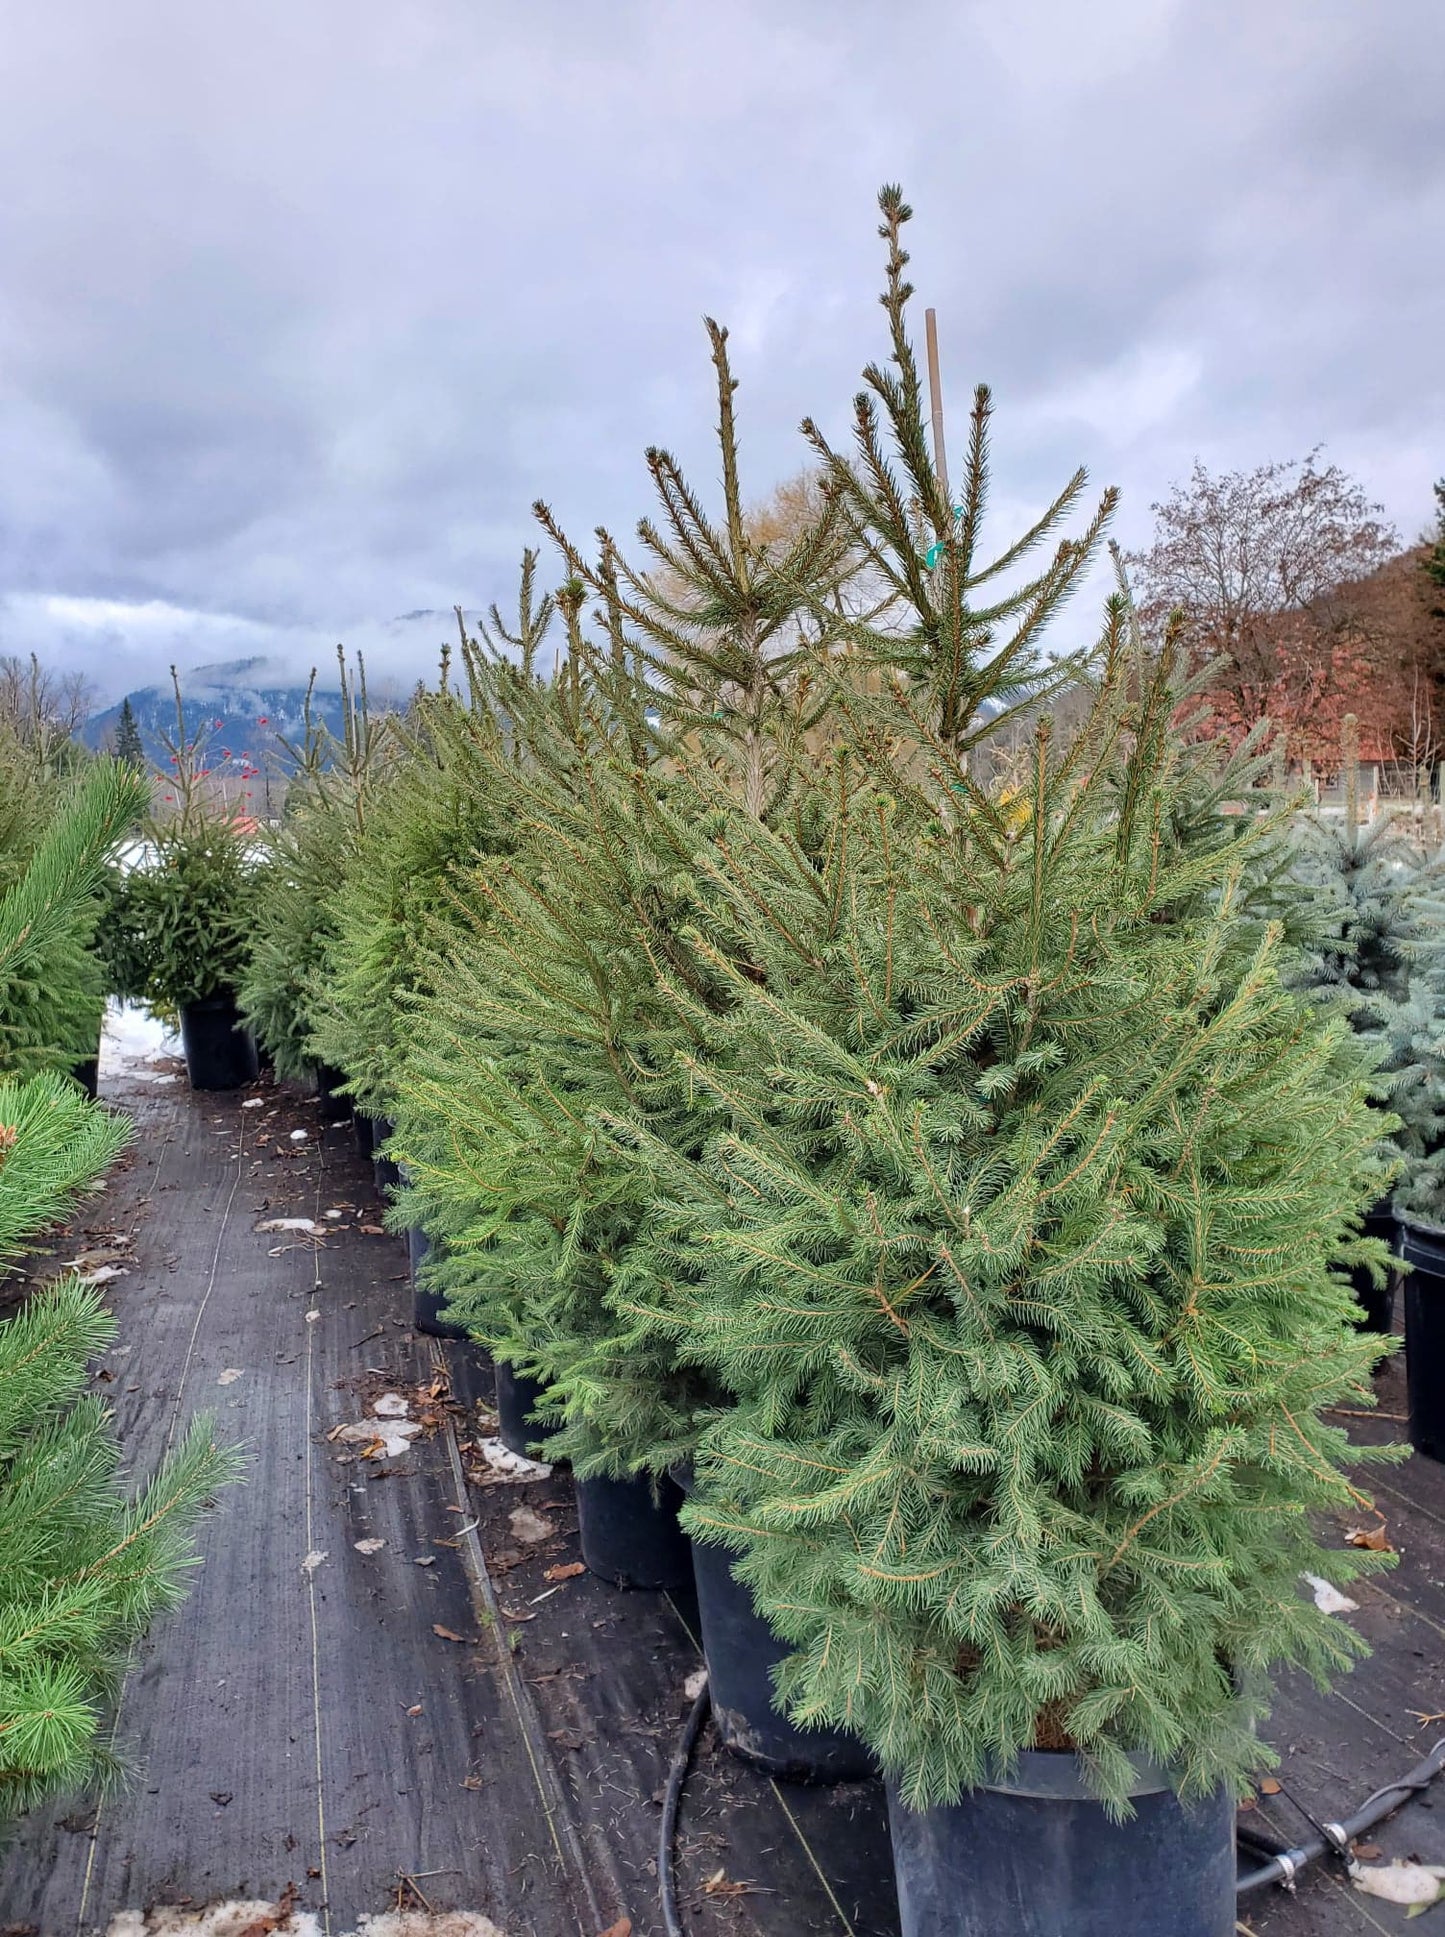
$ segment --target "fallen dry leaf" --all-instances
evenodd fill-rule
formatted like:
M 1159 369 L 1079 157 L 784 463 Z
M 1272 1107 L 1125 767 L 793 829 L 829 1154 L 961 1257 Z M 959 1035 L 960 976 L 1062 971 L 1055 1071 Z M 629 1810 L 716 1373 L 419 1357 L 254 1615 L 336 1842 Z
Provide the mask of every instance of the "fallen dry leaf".
M 577 1578 L 585 1573 L 585 1565 L 580 1561 L 552 1566 L 545 1570 L 543 1578 L 549 1582 L 561 1582 Z
M 423 1713 L 423 1704 L 416 1704 L 408 1707 L 405 1711 L 408 1717 L 414 1717 Z
M 250 1921 L 237 1933 L 235 1937 L 274 1937 L 274 1933 L 291 1922 L 298 1892 L 294 1883 L 288 1882 L 278 1903 L 259 1917 Z
M 384 1548 L 386 1544 L 384 1539 L 375 1537 L 360 1540 L 354 1543 L 355 1550 L 365 1555 L 372 1555 Z
M 1277 1779 L 1271 1778 L 1265 1778 L 1259 1783 L 1260 1793 L 1271 1796 L 1281 1793 L 1281 1785 Z
M 1387 1552 L 1394 1551 L 1385 1528 L 1383 1525 L 1371 1528 L 1354 1528 L 1347 1531 L 1345 1537 L 1346 1543 L 1352 1546 L 1373 1551 Z
M 1375 1843 L 1357 1843 L 1352 1846 L 1354 1855 L 1361 1860 L 1370 1861 L 1377 1860 L 1381 1854 L 1380 1846 Z
M 624 1916 L 598 1934 L 598 1937 L 632 1937 L 633 1926 L 630 1918 Z
M 703 1884 L 704 1893 L 713 1897 L 735 1898 L 751 1892 L 753 1887 L 750 1883 L 728 1880 L 723 1869 L 719 1869 Z
M 464 1637 L 455 1631 L 441 1624 L 433 1624 L 433 1633 L 445 1640 L 457 1643 L 464 1643 Z
M 357 1226 L 361 1233 L 367 1235 L 381 1236 L 385 1235 L 384 1227 L 369 1223 L 364 1223 Z
M 218 1377 L 216 1383 L 223 1386 L 230 1385 L 244 1376 L 243 1369 L 239 1368 L 225 1368 Z

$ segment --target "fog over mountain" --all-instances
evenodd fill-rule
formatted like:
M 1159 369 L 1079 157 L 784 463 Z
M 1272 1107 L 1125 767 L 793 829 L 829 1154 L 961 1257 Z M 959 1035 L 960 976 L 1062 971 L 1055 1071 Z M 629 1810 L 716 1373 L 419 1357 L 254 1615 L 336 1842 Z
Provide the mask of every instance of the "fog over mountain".
M 254 0 L 240 18 L 170 0 L 56 0 L 11 11 L 0 78 L 0 155 L 12 192 L 0 211 L 0 648 L 88 669 L 109 699 L 186 665 L 268 656 L 303 671 L 343 640 L 407 683 L 424 673 L 447 626 L 388 616 L 508 602 L 538 495 L 583 542 L 599 522 L 625 534 L 648 505 L 641 451 L 665 443 L 709 496 L 717 470 L 703 313 L 731 326 L 747 477 L 757 497 L 800 466 L 805 413 L 845 440 L 860 369 L 883 348 L 875 191 L 899 179 L 919 212 L 908 239 L 921 300 L 938 306 L 950 427 L 959 441 L 974 380 L 996 386 L 995 536 L 1004 543 L 1080 463 L 1125 491 L 1119 536 L 1144 539 L 1150 506 L 1198 455 L 1217 470 L 1325 450 L 1378 496 L 1405 539 L 1428 520 L 1445 419 L 1445 150 L 1445 47 L 1437 0 L 1224 0 L 1204 8 L 1184 0 L 907 0 L 887 10 L 848 0 L 678 8 L 653 0 L 480 9 L 464 0 Z

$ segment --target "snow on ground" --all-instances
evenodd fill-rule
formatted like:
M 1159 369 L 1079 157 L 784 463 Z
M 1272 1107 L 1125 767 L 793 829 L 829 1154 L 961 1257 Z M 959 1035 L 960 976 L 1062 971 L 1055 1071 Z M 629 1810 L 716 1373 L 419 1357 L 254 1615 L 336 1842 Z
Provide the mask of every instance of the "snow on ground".
M 182 1054 L 178 1034 L 139 1004 L 112 1002 L 108 1004 L 103 1026 L 100 1050 L 100 1073 L 102 1080 L 122 1074 L 137 1080 L 165 1083 L 179 1081 L 176 1071 L 157 1066 Z
M 157 1907 L 148 1912 L 122 1911 L 110 1921 L 106 1937 L 247 1937 L 248 1933 L 265 1931 L 277 1937 L 321 1937 L 321 1922 L 314 1913 L 294 1910 L 286 1914 L 283 1906 L 256 1900 L 233 1900 L 198 1910 Z M 346 1937 L 505 1937 L 495 1924 L 479 1913 L 463 1911 L 433 1913 L 403 1910 L 360 1919 L 357 1930 Z

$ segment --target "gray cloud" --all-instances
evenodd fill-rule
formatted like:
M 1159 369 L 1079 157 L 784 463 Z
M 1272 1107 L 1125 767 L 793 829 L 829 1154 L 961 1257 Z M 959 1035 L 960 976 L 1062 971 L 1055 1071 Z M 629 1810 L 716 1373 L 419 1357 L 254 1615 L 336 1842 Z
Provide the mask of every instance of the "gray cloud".
M 165 0 L 61 0 L 11 21 L 0 91 L 0 375 L 0 645 L 90 666 L 110 693 L 181 660 L 266 649 L 307 661 L 348 637 L 410 675 L 428 669 L 399 613 L 505 599 L 537 494 L 581 534 L 601 520 L 624 530 L 643 508 L 642 445 L 667 443 L 702 482 L 715 473 L 702 312 L 732 325 L 750 478 L 759 495 L 802 459 L 795 424 L 807 412 L 842 432 L 861 365 L 881 347 L 874 191 L 900 178 L 919 213 L 910 238 L 920 295 L 940 308 L 951 418 L 960 422 L 975 378 L 996 386 L 999 524 L 1025 516 L 1078 461 L 1125 488 L 1124 538 L 1144 535 L 1149 505 L 1192 461 L 1246 465 L 1323 443 L 1382 499 L 1406 537 L 1423 525 L 1442 458 L 1445 188 L 1445 49 L 1433 0 L 1226 0 L 1205 9 L 1180 0 L 915 1 L 886 10 L 849 0 L 686 8 L 651 0 L 480 8 L 466 0 L 249 1 L 222 14 Z

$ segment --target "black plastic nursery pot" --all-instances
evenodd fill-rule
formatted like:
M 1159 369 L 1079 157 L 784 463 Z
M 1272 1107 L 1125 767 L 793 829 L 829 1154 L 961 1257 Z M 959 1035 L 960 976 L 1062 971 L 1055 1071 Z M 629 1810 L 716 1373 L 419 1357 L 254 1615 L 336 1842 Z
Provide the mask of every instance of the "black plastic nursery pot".
M 799 1728 L 774 1703 L 773 1672 L 792 1652 L 756 1611 L 750 1589 L 733 1575 L 737 1551 L 714 1544 L 694 1543 L 692 1553 L 702 1642 L 708 1673 L 713 1721 L 722 1742 L 734 1756 L 777 1777 L 801 1782 L 826 1783 L 859 1780 L 876 1774 L 876 1762 L 867 1746 L 846 1731 Z M 692 1491 L 691 1473 L 678 1467 L 673 1474 L 684 1494 Z
M 258 1070 L 255 1043 L 243 1025 L 234 996 L 219 995 L 181 1006 L 181 1035 L 191 1089 L 207 1091 L 235 1089 L 255 1080 Z
M 99 1060 L 98 1056 L 72 1066 L 71 1075 L 87 1096 L 94 1100 L 98 1096 Z
M 352 1117 L 352 1126 L 356 1144 L 359 1155 L 367 1159 L 373 1159 L 377 1140 L 378 1120 L 372 1116 L 356 1111 Z
M 1392 1330 L 1396 1273 L 1392 1273 L 1384 1286 L 1376 1286 L 1369 1269 L 1358 1265 L 1349 1274 L 1360 1313 L 1356 1323 L 1360 1329 L 1387 1335 Z M 1394 1248 L 1397 1237 L 1397 1222 L 1390 1201 L 1387 1197 L 1376 1203 L 1363 1219 L 1363 1236 L 1380 1240 Z
M 1400 1219 L 1400 1256 L 1411 1268 L 1404 1278 L 1404 1292 L 1409 1438 L 1416 1451 L 1435 1460 L 1445 1460 L 1445 1232 Z
M 373 1149 L 374 1177 L 378 1192 L 384 1196 L 400 1187 L 401 1180 L 400 1167 L 395 1160 L 383 1154 L 383 1147 L 396 1130 L 394 1120 L 387 1118 L 374 1118 Z
M 1131 1794 L 1133 1817 L 1117 1823 L 1089 1793 L 1079 1758 L 1070 1752 L 1024 1752 L 1009 1780 L 968 1792 L 957 1804 L 916 1812 L 905 1807 L 889 1783 L 888 1810 L 903 1937 L 1081 1937 L 1231 1937 L 1236 1929 L 1235 1806 L 1227 1790 L 1192 1805 L 1182 1804 L 1161 1773 L 1138 1757 L 1139 1778 Z
M 498 1361 L 495 1367 L 495 1389 L 499 1436 L 507 1449 L 520 1456 L 536 1457 L 543 1430 L 528 1423 L 541 1399 L 543 1388 L 539 1382 L 517 1374 L 512 1366 Z
M 623 1480 L 600 1477 L 576 1481 L 581 1556 L 590 1572 L 618 1587 L 660 1590 L 681 1587 L 692 1578 L 691 1544 L 676 1518 L 683 1496 L 674 1481 L 665 1478 L 656 1486 L 646 1477 Z
M 406 1233 L 413 1288 L 413 1323 L 416 1330 L 426 1335 L 461 1340 L 469 1339 L 469 1335 L 464 1328 L 447 1321 L 442 1317 L 443 1295 L 420 1281 L 419 1268 L 432 1250 L 431 1241 L 421 1228 L 413 1226 Z
M 339 1093 L 347 1080 L 345 1073 L 331 1066 L 318 1065 L 314 1074 L 322 1119 L 328 1122 L 340 1122 L 352 1115 L 352 1104 L 350 1098 Z

